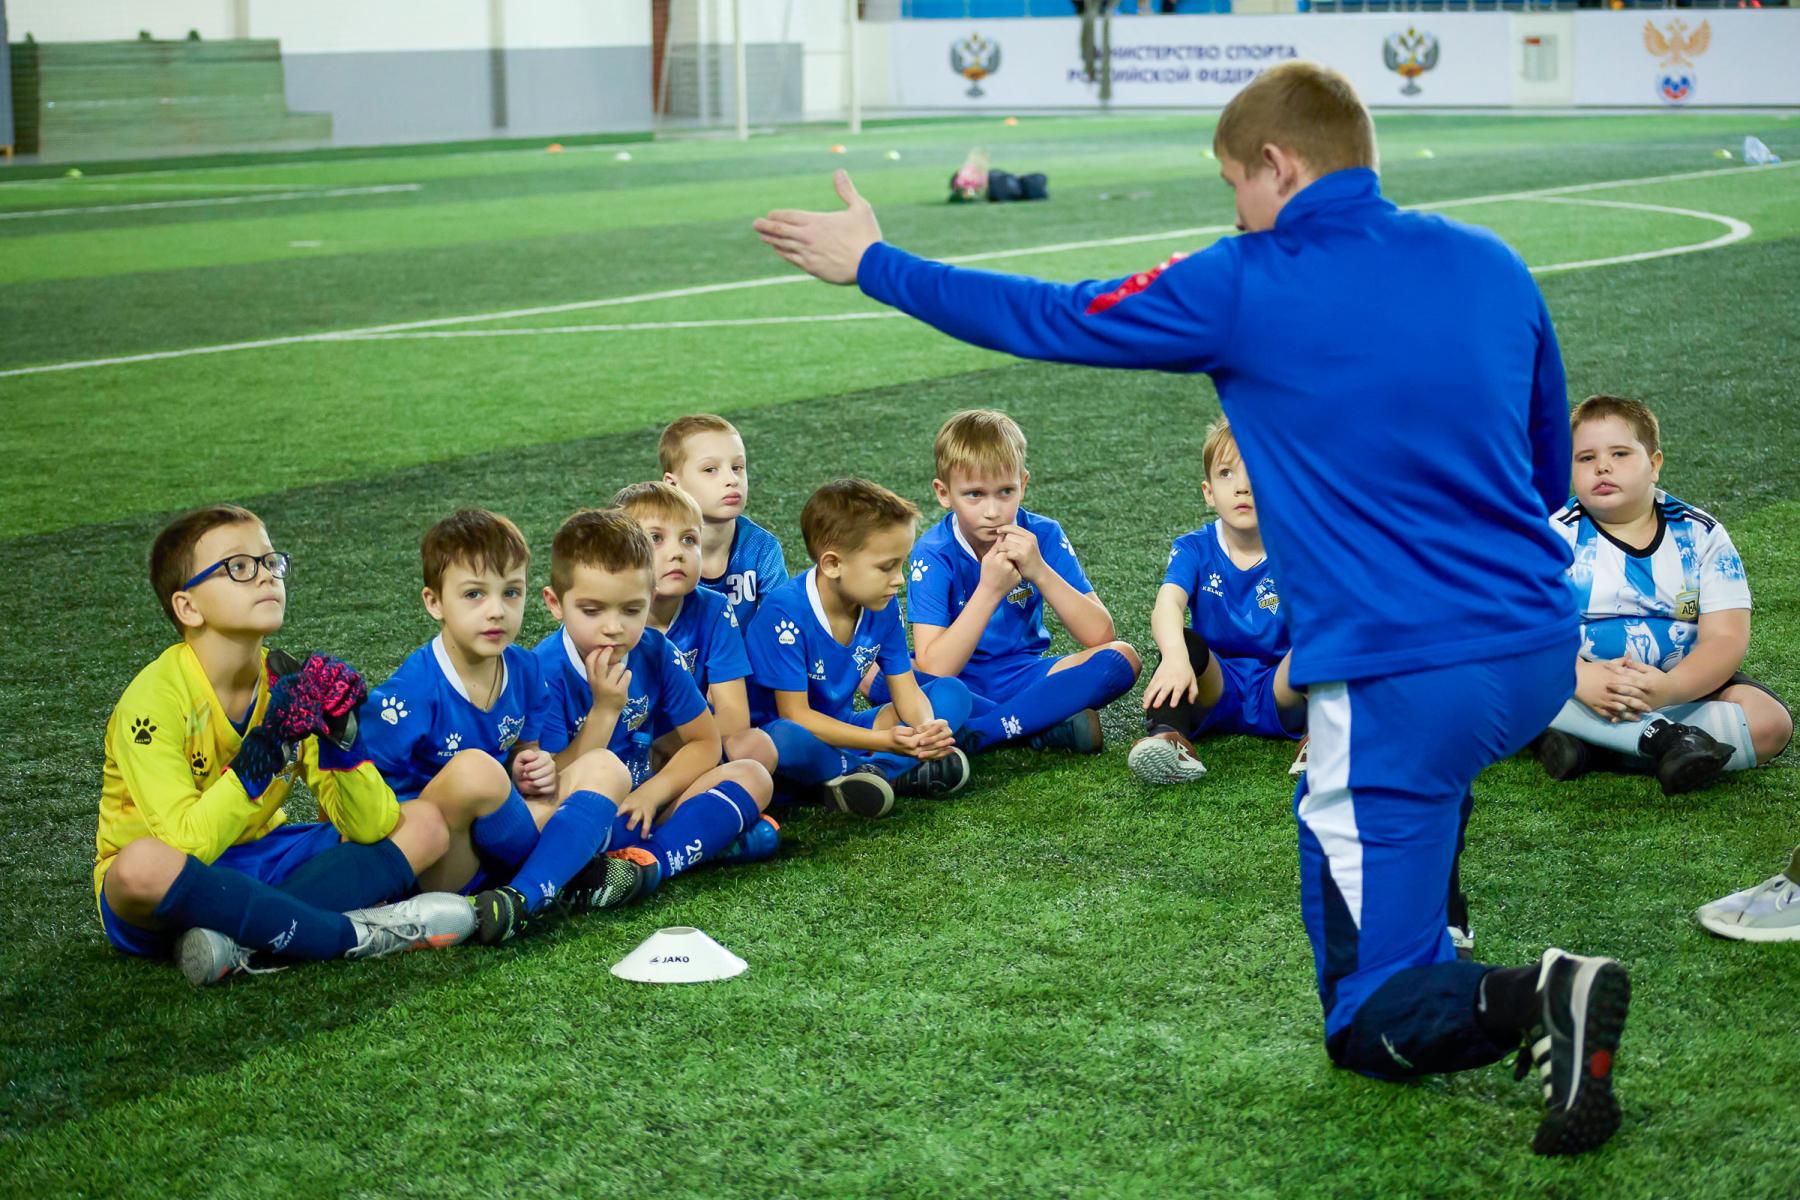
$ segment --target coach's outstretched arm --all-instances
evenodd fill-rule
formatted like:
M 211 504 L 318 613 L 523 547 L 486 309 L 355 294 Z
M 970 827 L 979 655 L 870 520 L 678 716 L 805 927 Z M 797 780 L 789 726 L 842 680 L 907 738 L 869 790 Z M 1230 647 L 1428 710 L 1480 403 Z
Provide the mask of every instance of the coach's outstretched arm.
M 1239 260 L 1230 240 L 1220 241 L 1203 252 L 1154 270 L 1112 281 L 1060 284 L 1014 275 L 959 268 L 915 257 L 884 242 L 874 212 L 841 169 L 833 180 L 846 209 L 830 213 L 779 209 L 754 222 L 756 233 L 782 257 L 823 281 L 843 285 L 857 283 L 865 293 L 966 342 L 1023 357 L 1091 365 L 1189 372 L 1212 368 L 1235 320 Z

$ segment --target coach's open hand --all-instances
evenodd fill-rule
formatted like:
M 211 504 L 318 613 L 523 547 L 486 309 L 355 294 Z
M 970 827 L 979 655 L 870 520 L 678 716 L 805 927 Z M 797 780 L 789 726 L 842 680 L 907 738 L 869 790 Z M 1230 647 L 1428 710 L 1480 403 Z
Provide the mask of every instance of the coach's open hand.
M 871 206 L 858 194 L 846 171 L 839 169 L 833 176 L 837 193 L 846 206 L 844 211 L 831 213 L 778 209 L 752 223 L 755 230 L 781 257 L 827 283 L 846 285 L 856 283 L 858 267 L 864 252 L 881 239 L 881 232 Z

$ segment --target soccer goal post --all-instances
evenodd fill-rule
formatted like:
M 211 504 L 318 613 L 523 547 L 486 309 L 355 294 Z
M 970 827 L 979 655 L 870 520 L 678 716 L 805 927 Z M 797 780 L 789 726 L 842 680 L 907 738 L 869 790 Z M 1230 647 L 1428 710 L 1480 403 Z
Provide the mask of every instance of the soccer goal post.
M 804 123 L 840 124 L 859 131 L 857 32 L 862 0 L 652 0 L 653 85 L 657 130 L 733 134 L 741 139 L 756 131 Z

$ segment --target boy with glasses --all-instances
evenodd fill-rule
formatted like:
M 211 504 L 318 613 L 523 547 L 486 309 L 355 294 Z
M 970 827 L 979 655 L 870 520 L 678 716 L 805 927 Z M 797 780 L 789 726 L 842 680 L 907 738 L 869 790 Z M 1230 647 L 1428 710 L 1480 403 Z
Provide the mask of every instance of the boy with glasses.
M 431 893 L 379 908 L 364 907 L 406 895 L 447 846 L 447 829 L 436 809 L 400 805 L 373 765 L 341 748 L 354 740 L 348 722 L 367 689 L 349 664 L 317 654 L 291 672 L 275 675 L 264 640 L 283 626 L 289 555 L 274 550 L 259 518 L 238 506 L 217 505 L 176 518 L 157 538 L 150 557 L 151 584 L 181 639 L 134 678 L 108 719 L 94 878 L 97 909 L 108 940 L 121 952 L 154 958 L 173 953 L 196 986 L 279 963 L 252 962 L 252 954 L 295 959 L 358 958 L 459 943 L 474 929 L 474 916 L 462 898 Z M 316 796 L 323 822 L 289 824 L 281 807 L 296 777 Z

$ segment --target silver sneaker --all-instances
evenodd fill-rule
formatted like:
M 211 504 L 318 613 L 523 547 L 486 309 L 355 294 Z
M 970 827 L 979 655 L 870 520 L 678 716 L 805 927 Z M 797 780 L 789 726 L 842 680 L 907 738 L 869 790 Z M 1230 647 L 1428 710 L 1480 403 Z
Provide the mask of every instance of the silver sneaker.
M 1206 769 L 1199 759 L 1178 743 L 1160 737 L 1150 736 L 1141 739 L 1133 745 L 1128 754 L 1127 766 L 1141 779 L 1156 786 L 1194 782 L 1206 774 Z
M 429 892 L 396 903 L 348 912 L 343 915 L 352 922 L 358 941 L 343 957 L 351 959 L 374 958 L 398 952 L 454 946 L 468 938 L 477 928 L 476 912 L 467 897 L 445 892 Z
M 1791 866 L 1789 871 L 1775 875 L 1754 887 L 1743 890 L 1701 907 L 1696 914 L 1699 923 L 1710 932 L 1729 939 L 1763 942 L 1800 941 L 1800 882 L 1796 882 Z
M 199 987 L 214 984 L 235 973 L 261 974 L 283 970 L 286 966 L 251 967 L 252 950 L 215 931 L 199 928 L 192 928 L 183 933 L 177 943 L 176 958 L 181 970 L 192 985 Z

